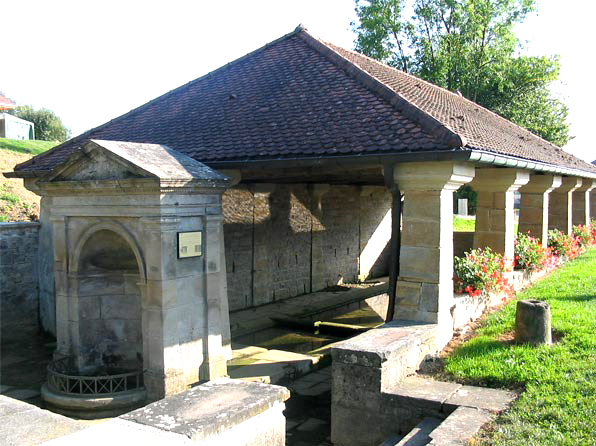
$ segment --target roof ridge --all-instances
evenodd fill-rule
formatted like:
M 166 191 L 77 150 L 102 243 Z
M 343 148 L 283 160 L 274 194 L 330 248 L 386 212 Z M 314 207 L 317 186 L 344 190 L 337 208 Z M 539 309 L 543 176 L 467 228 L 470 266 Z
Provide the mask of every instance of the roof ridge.
M 396 109 L 407 117 L 415 121 L 431 134 L 444 140 L 447 144 L 458 147 L 464 147 L 467 143 L 465 137 L 459 134 L 427 112 L 409 101 L 400 93 L 394 90 L 370 73 L 355 63 L 349 60 L 339 53 L 325 41 L 311 34 L 304 28 L 297 34 L 310 46 L 337 66 L 338 66 L 362 84 L 373 93 L 378 95 L 385 100 Z
M 61 148 L 67 144 L 83 141 L 94 132 L 100 130 L 113 122 L 130 116 L 143 110 L 156 102 L 166 99 L 180 90 L 199 82 L 221 71 L 228 69 L 232 66 L 270 47 L 303 31 L 306 31 L 306 27 L 300 23 L 293 31 L 273 40 L 254 50 L 203 75 L 163 94 L 121 115 L 69 139 L 45 152 L 42 153 L 28 160 L 18 164 L 13 168 L 14 172 L 18 169 L 25 168 L 31 164 L 35 164 L 37 160 L 42 159 L 48 156 L 56 150 Z
M 510 120 L 462 95 L 458 94 L 438 85 L 432 83 L 426 80 L 412 74 L 386 64 L 357 51 L 343 48 L 344 50 L 364 58 L 374 63 L 398 72 L 410 78 L 414 79 L 427 85 L 434 89 L 441 90 L 460 99 L 463 99 L 471 105 L 478 107 L 508 124 L 521 130 L 528 133 L 542 142 L 564 153 L 564 154 L 588 164 L 589 164 L 555 144 L 530 131 L 530 130 Z M 387 87 L 394 91 L 391 87 Z M 335 45 L 331 43 L 331 45 L 336 46 L 338 45 Z

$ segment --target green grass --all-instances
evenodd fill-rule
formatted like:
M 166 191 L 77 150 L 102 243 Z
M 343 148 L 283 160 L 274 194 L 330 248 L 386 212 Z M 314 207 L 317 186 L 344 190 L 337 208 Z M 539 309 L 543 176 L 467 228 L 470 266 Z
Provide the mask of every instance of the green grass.
M 457 232 L 475 232 L 475 218 L 464 218 L 454 215 L 453 220 L 453 230 Z
M 54 141 L 30 140 L 17 140 L 2 138 L 0 138 L 0 149 L 5 149 L 20 153 L 35 155 L 42 153 L 59 144 L 58 142 Z
M 0 194 L 0 200 L 3 200 L 13 204 L 17 204 L 20 200 L 20 198 L 14 194 L 9 192 L 5 192 Z
M 482 439 L 482 444 L 497 445 L 596 445 L 596 248 L 592 248 L 577 259 L 567 264 L 530 288 L 518 294 L 517 299 L 534 298 L 550 302 L 553 328 L 560 339 L 552 346 L 533 347 L 514 344 L 503 339 L 503 334 L 511 333 L 514 327 L 516 301 L 511 302 L 500 311 L 489 315 L 476 337 L 456 349 L 446 362 L 445 371 L 453 378 L 461 382 L 494 387 L 525 388 L 519 399 L 508 412 L 502 415 Z

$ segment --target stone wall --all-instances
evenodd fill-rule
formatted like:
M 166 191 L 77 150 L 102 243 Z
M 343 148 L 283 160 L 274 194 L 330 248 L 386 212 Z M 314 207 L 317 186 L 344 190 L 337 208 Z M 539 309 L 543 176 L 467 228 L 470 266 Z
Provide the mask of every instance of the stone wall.
M 454 256 L 462 257 L 465 252 L 469 252 L 473 248 L 474 236 L 475 232 L 465 232 L 453 231 L 453 252 Z
M 39 327 L 38 270 L 37 259 L 38 249 L 39 223 L 20 222 L 16 223 L 0 223 L 0 321 L 1 335 L 4 340 L 13 337 L 18 337 L 29 332 L 37 331 Z
M 328 186 L 319 193 L 307 185 L 258 184 L 249 187 L 239 186 L 225 192 L 223 198 L 226 263 L 230 309 L 237 310 L 323 289 L 342 281 L 347 282 L 386 275 L 388 252 L 387 247 L 391 232 L 390 210 L 391 197 L 384 187 Z

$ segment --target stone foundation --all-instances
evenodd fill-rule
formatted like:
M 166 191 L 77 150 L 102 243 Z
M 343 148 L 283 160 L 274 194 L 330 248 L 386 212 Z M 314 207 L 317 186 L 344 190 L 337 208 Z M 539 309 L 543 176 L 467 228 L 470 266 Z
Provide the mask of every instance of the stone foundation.
M 332 390 L 332 442 L 336 445 L 376 445 L 383 441 L 391 432 L 391 428 L 380 422 L 385 410 L 382 393 L 387 392 L 401 382 L 405 376 L 415 371 L 426 356 L 437 351 L 438 328 L 436 324 L 427 324 L 408 321 L 394 321 L 380 327 L 333 346 L 331 350 L 333 360 L 332 371 L 333 375 Z

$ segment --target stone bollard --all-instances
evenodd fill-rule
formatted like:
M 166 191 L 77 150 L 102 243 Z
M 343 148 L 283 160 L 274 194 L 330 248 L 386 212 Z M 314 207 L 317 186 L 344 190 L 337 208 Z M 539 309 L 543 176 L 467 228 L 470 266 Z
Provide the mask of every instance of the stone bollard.
M 551 329 L 551 322 L 550 305 L 542 301 L 531 299 L 517 302 L 516 313 L 515 334 L 515 338 L 518 343 L 528 343 L 533 345 L 548 344 L 552 344 Z

